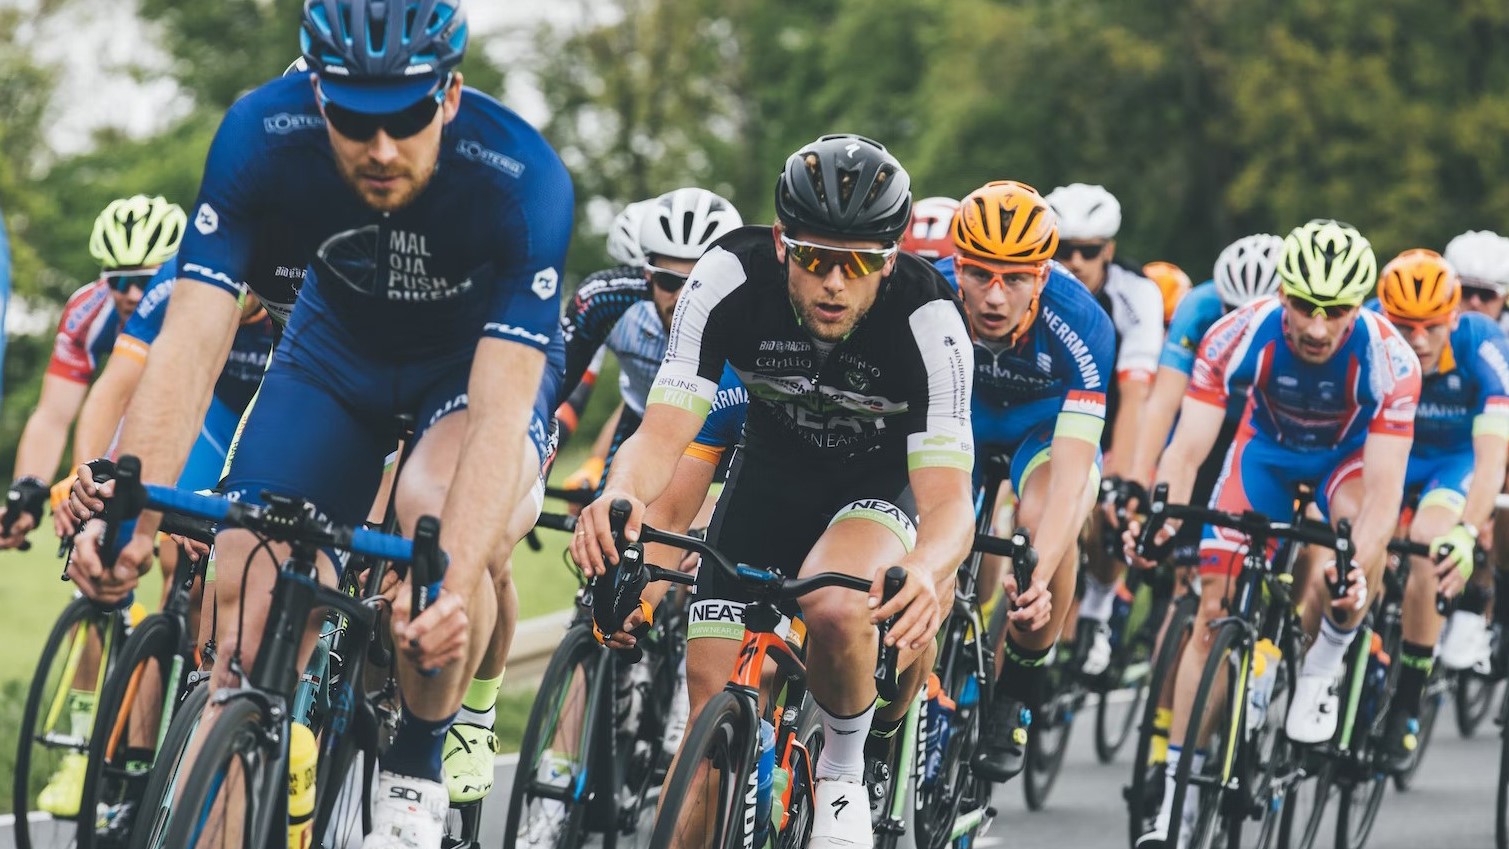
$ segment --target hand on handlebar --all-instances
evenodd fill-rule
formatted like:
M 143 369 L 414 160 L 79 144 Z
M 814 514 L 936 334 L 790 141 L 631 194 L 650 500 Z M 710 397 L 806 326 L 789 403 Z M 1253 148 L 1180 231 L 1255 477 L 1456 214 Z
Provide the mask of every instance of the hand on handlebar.
M 630 503 L 631 509 L 625 531 L 626 539 L 632 542 L 638 540 L 645 506 L 640 500 L 620 491 L 608 490 L 601 497 L 583 509 L 577 519 L 576 530 L 570 545 L 571 556 L 588 578 L 605 574 L 609 565 L 617 564 L 618 556 L 609 521 L 610 507 L 614 500 L 622 499 Z
M 652 620 L 652 613 L 647 603 L 641 600 L 640 604 L 626 617 L 619 630 L 604 636 L 601 641 L 603 645 L 615 650 L 626 650 L 634 648 L 637 644 L 636 633 L 642 633 L 641 629 L 649 625 Z
M 1368 590 L 1366 577 L 1362 569 L 1354 563 L 1350 571 L 1350 579 L 1345 593 L 1339 597 L 1332 598 L 1331 608 L 1339 612 L 1348 613 L 1362 610 L 1366 606 L 1368 598 Z M 1326 562 L 1322 568 L 1328 585 L 1335 587 L 1339 580 L 1337 561 L 1333 559 Z
M 1447 598 L 1452 598 L 1462 591 L 1473 572 L 1476 541 L 1463 525 L 1458 524 L 1445 534 L 1431 541 L 1430 550 L 1435 553 L 1433 557 L 1434 570 L 1438 581 L 1438 593 Z
M 439 596 L 416 618 L 411 621 L 412 595 L 407 580 L 393 602 L 392 617 L 394 644 L 401 654 L 421 670 L 437 670 L 464 658 L 468 649 L 470 634 L 470 625 L 466 602 L 461 595 L 442 586 Z
M 882 603 L 886 569 L 878 569 L 870 587 L 867 602 L 870 609 L 871 623 L 877 625 L 893 616 L 897 617 L 887 634 L 884 644 L 904 649 L 919 650 L 935 636 L 940 625 L 939 596 L 938 588 L 932 576 L 924 574 L 917 567 L 903 567 L 907 574 L 906 580 L 895 596 L 888 602 Z
M 1031 632 L 1040 630 L 1047 626 L 1052 609 L 1052 595 L 1046 576 L 1035 572 L 1031 582 L 1025 590 L 1019 590 L 1014 570 L 1004 570 L 1003 581 L 1006 598 L 1011 605 L 1011 609 L 1006 616 L 1021 629 Z
M 1142 557 L 1138 552 L 1139 542 L 1143 532 L 1143 524 L 1141 520 L 1134 518 L 1128 521 L 1126 529 L 1122 532 L 1123 553 L 1128 563 L 1139 569 L 1152 569 L 1158 567 L 1158 560 Z M 1165 547 L 1177 532 L 1181 523 L 1176 519 L 1168 519 L 1156 533 L 1152 542 L 1155 548 Z
M 139 583 L 141 575 L 151 567 L 154 546 L 151 536 L 134 535 L 116 557 L 113 567 L 105 569 L 100 549 L 105 523 L 97 519 L 88 521 L 75 539 L 75 546 L 65 572 L 82 594 L 94 601 L 104 604 L 112 604 L 123 600 Z

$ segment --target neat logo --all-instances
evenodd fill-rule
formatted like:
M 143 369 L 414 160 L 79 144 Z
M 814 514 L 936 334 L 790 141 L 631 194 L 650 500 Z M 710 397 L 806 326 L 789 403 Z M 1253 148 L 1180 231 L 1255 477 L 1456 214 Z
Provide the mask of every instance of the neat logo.
M 203 235 L 208 235 L 218 230 L 218 213 L 207 203 L 202 203 L 197 211 L 194 224 L 196 229 Z
M 531 285 L 532 291 L 542 300 L 547 299 L 555 295 L 558 287 L 558 274 L 554 268 L 545 268 L 536 274 Z

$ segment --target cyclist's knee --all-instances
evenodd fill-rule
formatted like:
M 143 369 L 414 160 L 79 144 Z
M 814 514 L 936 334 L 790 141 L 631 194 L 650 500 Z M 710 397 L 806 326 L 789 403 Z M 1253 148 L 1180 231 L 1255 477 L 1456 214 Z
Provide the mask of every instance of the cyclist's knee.
M 1428 543 L 1450 531 L 1459 521 L 1460 513 L 1440 505 L 1419 509 L 1409 527 L 1409 538 L 1414 542 Z
M 874 626 L 870 623 L 864 595 L 845 588 L 827 588 L 810 593 L 802 599 L 803 618 L 814 643 L 827 646 L 846 645 L 866 639 L 874 640 Z

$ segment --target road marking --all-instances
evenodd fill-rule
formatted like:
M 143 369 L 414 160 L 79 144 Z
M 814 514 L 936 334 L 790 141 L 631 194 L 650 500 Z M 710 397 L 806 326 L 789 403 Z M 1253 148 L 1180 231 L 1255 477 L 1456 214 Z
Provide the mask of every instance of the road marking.
M 35 811 L 28 813 L 27 820 L 32 823 L 48 821 L 52 819 L 51 815 L 44 812 Z M 13 828 L 17 817 L 13 814 L 0 815 L 0 828 Z

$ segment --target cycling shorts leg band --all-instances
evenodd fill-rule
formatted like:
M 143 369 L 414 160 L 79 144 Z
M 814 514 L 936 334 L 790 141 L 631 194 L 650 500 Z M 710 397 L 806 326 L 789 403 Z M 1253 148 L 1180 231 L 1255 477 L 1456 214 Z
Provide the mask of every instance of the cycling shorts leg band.
M 859 499 L 849 503 L 835 513 L 828 527 L 849 519 L 862 519 L 877 523 L 891 531 L 902 544 L 906 551 L 910 552 L 916 544 L 916 530 L 914 522 L 901 508 L 883 499 Z

